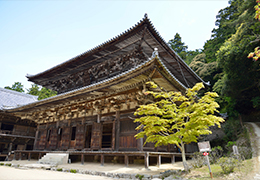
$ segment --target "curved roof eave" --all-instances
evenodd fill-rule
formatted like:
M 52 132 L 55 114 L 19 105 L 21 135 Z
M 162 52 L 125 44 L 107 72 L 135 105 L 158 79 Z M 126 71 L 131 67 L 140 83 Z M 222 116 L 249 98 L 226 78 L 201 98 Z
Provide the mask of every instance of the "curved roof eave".
M 161 64 L 166 73 L 170 75 L 176 82 L 180 84 L 180 85 L 183 89 L 187 89 L 187 87 L 185 86 L 171 73 L 160 59 L 161 58 L 154 57 L 156 58 L 150 58 L 146 61 L 139 65 L 127 71 L 115 76 L 105 80 L 101 81 L 97 83 L 93 84 L 83 87 L 64 93 L 54 96 L 44 99 L 34 102 L 18 107 L 6 109 L 3 109 L 4 111 L 9 112 L 13 112 L 21 110 L 26 108 L 26 107 L 30 108 L 30 106 L 43 105 L 43 104 L 64 99 L 68 97 L 69 96 L 74 96 L 81 93 L 83 91 L 85 91 L 93 87 L 97 86 L 102 85 L 109 82 L 114 81 L 121 78 L 121 77 L 129 75 L 136 71 L 140 70 L 145 66 L 149 65 L 150 64 L 156 60 Z

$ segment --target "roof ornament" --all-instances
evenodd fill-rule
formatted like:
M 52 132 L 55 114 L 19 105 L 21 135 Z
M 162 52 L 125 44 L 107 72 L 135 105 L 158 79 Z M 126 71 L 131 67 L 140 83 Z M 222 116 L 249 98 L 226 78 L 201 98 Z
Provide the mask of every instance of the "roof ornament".
M 144 19 L 148 19 L 148 16 L 146 12 L 144 15 Z
M 159 58 L 158 48 L 154 48 L 154 50 L 152 54 L 152 57 L 150 58 L 155 58 L 155 57 Z

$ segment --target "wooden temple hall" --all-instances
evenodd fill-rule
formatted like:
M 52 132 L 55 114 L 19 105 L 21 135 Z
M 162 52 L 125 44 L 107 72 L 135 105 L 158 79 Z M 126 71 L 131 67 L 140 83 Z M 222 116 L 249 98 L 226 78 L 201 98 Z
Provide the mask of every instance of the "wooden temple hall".
M 80 161 L 83 163 L 89 161 L 101 161 L 101 163 L 115 161 L 128 163 L 132 163 L 139 160 L 144 160 L 149 166 L 149 158 L 154 156 L 159 157 L 166 161 L 174 161 L 174 157 L 180 155 L 175 145 L 164 146 L 155 148 L 151 143 L 144 144 L 145 139 L 136 139 L 135 137 L 137 124 L 134 123 L 135 116 L 133 114 L 139 105 L 146 104 L 154 101 L 153 98 L 145 96 L 142 92 L 146 87 L 145 83 L 148 81 L 153 81 L 164 88 L 169 91 L 179 91 L 184 92 L 187 88 L 192 87 L 199 82 L 203 82 L 203 80 L 191 70 L 188 66 L 168 45 L 158 33 L 146 15 L 141 21 L 123 33 L 100 45 L 60 64 L 36 75 L 27 75 L 28 80 L 44 87 L 57 91 L 59 94 L 53 97 L 38 101 L 14 108 L 4 110 L 5 113 L 24 119 L 32 120 L 37 123 L 37 127 L 34 141 L 33 150 L 19 150 L 15 151 L 15 159 L 32 158 L 39 158 L 47 152 L 65 152 L 69 154 L 71 161 Z M 197 151 L 196 145 L 187 145 L 187 153 Z

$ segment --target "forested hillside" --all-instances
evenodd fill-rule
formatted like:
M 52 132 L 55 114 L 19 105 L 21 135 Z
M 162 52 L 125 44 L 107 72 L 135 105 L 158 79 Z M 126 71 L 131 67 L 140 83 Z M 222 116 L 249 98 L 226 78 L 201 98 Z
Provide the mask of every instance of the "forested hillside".
M 207 40 L 202 50 L 189 51 L 187 50 L 180 55 L 201 78 L 205 81 L 210 81 L 211 85 L 211 90 L 217 92 L 220 96 L 218 100 L 221 105 L 221 112 L 228 112 L 228 116 L 237 116 L 242 114 L 247 115 L 260 111 L 260 69 L 259 62 L 247 57 L 249 53 L 253 51 L 255 47 L 260 46 L 260 21 L 254 18 L 255 14 L 254 6 L 257 4 L 255 0 L 231 0 L 228 7 L 221 9 L 216 17 L 216 27 L 212 31 L 212 35 L 211 39 Z M 174 50 L 176 48 L 173 39 L 168 42 Z M 198 52 L 196 56 L 192 57 L 196 52 Z

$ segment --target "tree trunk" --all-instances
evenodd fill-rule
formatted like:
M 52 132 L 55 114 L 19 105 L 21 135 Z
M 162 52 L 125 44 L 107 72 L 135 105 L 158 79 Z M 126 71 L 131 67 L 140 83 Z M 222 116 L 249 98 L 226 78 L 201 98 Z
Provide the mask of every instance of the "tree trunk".
M 181 142 L 181 145 L 182 149 L 181 147 L 182 151 L 182 158 L 183 164 L 185 171 L 189 172 L 187 171 L 189 171 L 189 167 L 186 160 L 185 151 L 185 147 L 183 142 Z

